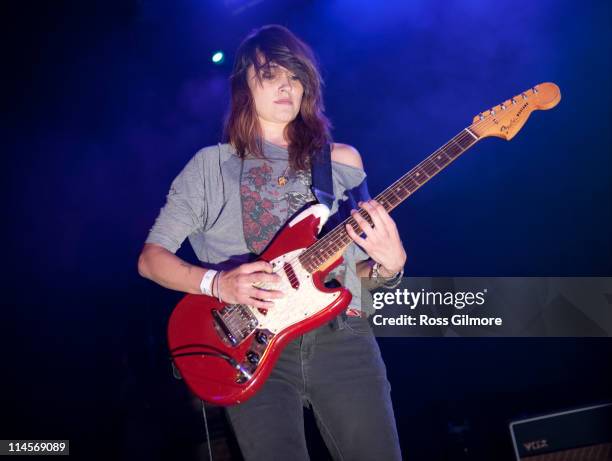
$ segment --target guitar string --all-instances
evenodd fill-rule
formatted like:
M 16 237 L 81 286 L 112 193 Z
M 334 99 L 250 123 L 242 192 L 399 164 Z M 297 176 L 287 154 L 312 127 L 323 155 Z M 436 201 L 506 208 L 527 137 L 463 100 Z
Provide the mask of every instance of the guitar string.
M 484 129 L 489 128 L 496 123 L 490 113 L 484 119 L 476 121 L 464 129 L 402 176 L 395 181 L 388 187 L 376 196 L 379 197 L 396 187 L 396 184 L 410 180 L 417 184 L 417 188 L 402 199 L 396 205 L 392 205 L 389 212 L 398 206 L 411 195 L 416 192 L 419 188 L 439 173 L 465 152 L 471 148 L 474 144 L 483 138 L 475 134 L 475 129 Z M 339 224 L 323 238 L 317 241 L 303 252 L 289 260 L 284 262 L 293 265 L 302 257 L 307 253 L 311 253 L 318 249 L 322 245 L 328 245 L 341 243 L 348 234 L 344 226 L 352 220 L 355 222 L 351 215 Z M 413 173 L 423 169 L 427 166 L 433 165 L 437 170 L 433 174 L 429 175 L 423 183 L 419 183 L 410 177 Z M 460 142 L 454 142 L 461 148 L 460 152 L 453 157 L 448 156 L 443 150 L 455 140 Z M 441 168 L 436 165 L 433 159 L 436 154 L 444 153 L 451 160 Z M 466 140 L 466 138 L 474 142 L 465 149 L 458 143 Z M 368 215 L 365 209 L 361 209 L 357 211 L 361 217 L 367 220 Z M 266 282 L 260 284 L 253 284 L 254 287 L 261 288 L 265 286 Z M 272 273 L 279 273 L 283 268 L 282 266 Z M 528 90 L 522 94 L 533 93 L 533 90 Z M 514 97 L 516 100 L 520 95 Z M 528 96 L 522 100 L 529 99 Z M 350 223 L 353 228 L 354 223 Z M 350 245 L 351 241 L 346 244 Z
M 427 157 L 388 187 L 377 196 L 380 197 L 384 195 L 398 184 L 410 180 L 416 183 L 417 187 L 414 191 L 408 193 L 408 195 L 389 210 L 390 211 L 397 206 L 432 178 L 440 172 L 454 160 L 465 152 L 481 139 L 481 137 L 476 138 L 466 129 L 474 128 L 487 128 L 494 123 L 491 119 L 487 118 L 479 121 L 462 130 L 450 140 Z M 311 254 L 316 251 L 323 245 L 336 245 L 344 240 L 346 235 L 350 239 L 344 225 L 352 221 L 356 223 L 351 215 L 339 224 L 323 238 L 317 241 L 310 247 L 306 250 L 290 260 L 286 262 L 292 265 L 307 253 Z M 451 160 L 441 168 L 437 166 L 433 160 L 436 154 L 443 153 L 445 148 L 450 145 L 456 139 L 461 151 L 453 158 L 445 154 Z M 431 166 L 432 162 L 437 171 L 429 175 L 423 183 L 419 183 L 410 177 L 416 172 L 423 169 L 427 166 Z M 463 148 L 460 143 L 468 139 L 474 142 L 466 149 Z M 362 209 L 357 212 L 366 220 L 367 213 L 366 210 Z M 255 287 L 262 288 L 266 285 L 265 281 L 263 284 L 254 284 Z M 272 271 L 277 274 L 283 268 L 279 267 L 278 271 Z M 350 245 L 349 241 L 346 245 Z
M 403 198 L 399 197 L 399 202 L 397 195 L 392 191 L 401 185 L 401 189 L 405 192 L 410 189 L 410 181 L 417 187 L 413 191 L 409 191 L 408 195 L 414 193 L 417 189 L 447 166 L 469 148 L 471 145 L 466 149 L 461 144 L 467 140 L 474 141 L 472 145 L 479 140 L 467 133 L 464 129 L 457 135 L 439 149 L 438 149 L 408 172 L 393 183 L 378 195 L 379 200 L 383 200 L 389 204 L 389 212 L 396 207 L 408 197 Z M 297 257 L 303 257 L 306 252 L 311 253 L 318 251 L 320 246 L 327 245 L 336 245 L 342 242 L 348 234 L 345 229 L 344 225 L 349 223 L 351 219 L 356 223 L 351 215 L 344 220 L 344 221 L 331 231 L 323 238 L 316 242 L 304 252 Z M 447 154 L 443 149 L 450 147 L 454 142 L 459 148 L 459 152 L 453 157 Z M 448 159 L 448 163 L 441 167 L 436 164 L 434 158 L 442 154 Z M 427 177 L 424 182 L 420 183 L 411 177 L 415 172 L 424 173 Z M 363 219 L 367 219 L 368 213 L 363 209 L 357 211 Z M 390 203 L 390 194 L 394 195 L 396 200 L 396 204 Z M 427 167 L 435 169 L 435 172 L 427 172 Z M 295 258 L 289 262 L 295 262 Z M 352 222 L 352 227 L 355 228 Z
M 476 121 L 466 128 L 462 130 L 454 137 L 422 161 L 380 193 L 377 197 L 384 199 L 388 202 L 389 197 L 385 196 L 390 193 L 398 198 L 393 191 L 400 183 L 403 189 L 409 189 L 408 193 L 406 197 L 400 199 L 397 204 L 391 203 L 390 211 L 395 208 L 434 176 L 440 172 L 482 138 L 478 137 L 474 138 L 475 135 L 468 130 L 471 128 L 487 128 L 494 122 L 488 115 L 485 119 Z M 316 242 L 304 252 L 297 257 L 303 257 L 306 252 L 312 253 L 317 250 L 323 245 L 341 243 L 348 235 L 344 226 L 353 218 L 349 215 L 344 221 L 331 231 L 323 238 Z M 454 143 L 459 146 L 460 151 L 453 158 L 444 151 Z M 441 153 L 450 161 L 440 168 L 435 162 L 434 158 Z M 411 176 L 416 172 L 420 173 L 424 171 L 427 177 L 423 183 L 420 183 Z M 466 148 L 462 148 L 464 147 L 460 144 L 467 139 L 472 143 Z M 366 211 L 362 209 L 357 212 L 362 218 L 366 218 L 367 214 L 362 212 Z M 406 187 L 411 182 L 417 186 L 413 191 L 409 191 L 410 187 Z M 433 167 L 434 171 L 432 175 L 427 172 L 427 167 Z M 355 228 L 354 223 L 350 223 L 352 227 Z M 338 234 L 330 237 L 333 233 Z M 529 99 L 527 95 L 525 99 Z M 295 262 L 294 258 L 291 262 Z M 519 97 L 518 94 L 515 99 Z
M 471 136 L 461 132 L 462 137 L 455 136 L 458 142 L 450 141 L 441 148 L 437 150 L 388 187 L 377 196 L 379 202 L 385 201 L 389 208 L 387 211 L 391 211 L 428 181 L 430 179 L 442 170 L 469 148 L 464 148 L 459 144 L 467 139 L 474 141 L 472 145 L 478 141 Z M 313 252 L 319 249 L 318 247 L 323 245 L 341 243 L 344 238 L 346 231 L 339 224 L 334 230 L 330 231 L 325 238 L 319 240 L 308 249 L 309 252 Z M 447 146 L 451 145 L 453 142 L 459 146 L 460 151 L 453 157 L 443 150 Z M 440 167 L 435 162 L 434 157 L 439 157 L 441 153 L 448 159 L 448 163 Z M 421 183 L 413 177 L 414 173 L 424 174 L 427 178 Z M 397 190 L 397 188 L 408 194 L 403 198 L 399 197 L 393 190 Z M 362 218 L 367 218 L 368 214 L 364 209 L 357 210 Z M 344 220 L 342 224 L 347 224 L 352 218 L 352 215 Z M 436 170 L 432 172 L 427 170 L 428 168 Z M 391 200 L 397 202 L 392 204 Z
M 464 129 L 446 143 L 423 160 L 378 195 L 379 198 L 385 194 L 399 183 L 410 179 L 411 174 L 418 169 L 424 170 L 424 167 L 433 165 L 437 170 L 432 174 L 426 174 L 427 178 L 422 184 L 413 179 L 418 188 L 408 194 L 412 194 L 429 180 L 476 143 L 480 138 L 475 138 Z M 344 225 L 348 223 L 354 217 L 350 216 L 339 224 L 323 238 L 317 241 L 305 251 L 285 262 L 291 265 L 293 265 L 308 252 L 311 253 L 318 250 L 321 245 L 336 245 L 342 242 L 348 234 L 345 229 Z M 451 144 L 456 138 L 460 151 L 454 158 L 443 152 L 443 149 Z M 436 165 L 432 158 L 441 152 L 451 160 L 441 168 Z M 463 148 L 460 143 L 468 139 L 474 142 L 466 149 Z M 361 208 L 358 212 L 362 218 L 367 219 L 367 211 Z M 252 285 L 257 288 L 263 288 L 268 284 L 265 282 L 261 282 Z M 393 209 L 406 199 L 404 198 L 387 211 L 389 211 Z M 272 273 L 278 273 L 284 268 L 282 267 Z M 470 127 L 474 126 L 473 123 Z

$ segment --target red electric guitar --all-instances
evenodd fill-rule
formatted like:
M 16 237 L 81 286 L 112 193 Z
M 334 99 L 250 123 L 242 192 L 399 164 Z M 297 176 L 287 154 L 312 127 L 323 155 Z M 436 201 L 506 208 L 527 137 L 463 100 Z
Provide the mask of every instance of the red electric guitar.
M 277 284 L 260 284 L 262 288 L 282 289 L 286 297 L 274 301 L 276 306 L 265 314 L 247 305 L 226 305 L 209 296 L 187 294 L 176 307 L 169 320 L 168 333 L 169 348 L 175 364 L 188 386 L 199 398 L 212 404 L 229 405 L 240 403 L 251 397 L 265 382 L 285 345 L 294 338 L 329 321 L 341 313 L 349 304 L 352 294 L 345 288 L 326 288 L 322 282 L 331 269 L 341 263 L 343 252 L 352 241 L 343 227 L 347 223 L 357 230 L 358 224 L 350 217 L 319 240 L 317 236 L 329 213 L 325 205 L 317 204 L 308 208 L 284 226 L 259 259 L 270 262 L 283 280 Z M 557 105 L 561 98 L 558 86 L 552 83 L 543 83 L 475 117 L 472 124 L 374 198 L 390 212 L 429 180 L 481 139 L 493 136 L 509 140 L 520 130 L 534 110 L 547 110 Z M 365 211 L 359 210 L 362 217 L 369 219 Z

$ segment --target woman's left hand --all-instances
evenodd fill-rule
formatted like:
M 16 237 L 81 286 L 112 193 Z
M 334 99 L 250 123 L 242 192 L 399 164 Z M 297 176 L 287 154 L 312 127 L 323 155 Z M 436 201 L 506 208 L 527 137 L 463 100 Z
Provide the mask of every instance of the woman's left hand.
M 357 234 L 349 224 L 345 226 L 348 234 L 352 240 L 362 247 L 371 258 L 382 266 L 380 272 L 382 276 L 390 277 L 403 269 L 406 259 L 406 254 L 395 223 L 383 206 L 374 200 L 370 200 L 366 202 L 359 202 L 359 206 L 367 212 L 371 219 L 373 226 L 369 224 L 367 220 L 362 217 L 357 210 L 352 210 L 351 215 L 365 235 L 365 239 Z

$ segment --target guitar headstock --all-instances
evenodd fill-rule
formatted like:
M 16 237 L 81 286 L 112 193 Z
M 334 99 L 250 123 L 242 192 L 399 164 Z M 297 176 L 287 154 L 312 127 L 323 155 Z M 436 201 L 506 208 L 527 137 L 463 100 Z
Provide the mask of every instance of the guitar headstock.
M 536 110 L 547 110 L 554 107 L 559 103 L 561 96 L 559 87 L 555 83 L 546 82 L 538 85 L 474 117 L 473 122 L 469 129 L 480 138 L 492 136 L 499 137 L 508 140 L 512 139 L 524 125 L 532 112 Z

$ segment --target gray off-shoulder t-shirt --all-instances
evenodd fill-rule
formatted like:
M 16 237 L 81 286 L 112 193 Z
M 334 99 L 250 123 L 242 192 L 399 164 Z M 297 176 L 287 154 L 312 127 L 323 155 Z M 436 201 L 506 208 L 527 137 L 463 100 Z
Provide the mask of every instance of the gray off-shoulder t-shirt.
M 273 220 L 278 225 L 284 224 L 301 206 L 315 199 L 310 190 L 310 174 L 295 173 L 288 169 L 288 150 L 264 141 L 264 159 L 248 158 L 243 163 L 229 144 L 220 144 L 206 147 L 197 152 L 174 180 L 166 197 L 166 201 L 149 233 L 146 242 L 160 245 L 173 253 L 177 251 L 187 237 L 196 255 L 204 267 L 219 269 L 229 269 L 243 263 L 255 260 L 268 238 L 263 233 L 274 229 Z M 356 201 L 369 199 L 364 170 L 332 161 L 332 171 L 335 200 L 332 207 L 328 228 L 345 219 L 352 208 L 357 208 Z M 333 274 L 353 295 L 350 307 L 361 309 L 361 287 L 356 271 L 355 263 L 368 257 L 357 244 L 350 244 L 344 255 L 344 263 L 334 270 Z M 249 202 L 243 199 L 250 194 L 256 194 L 257 200 Z M 281 177 L 289 179 L 284 185 L 277 184 L 277 178 Z M 264 216 L 268 208 L 272 208 L 271 215 Z M 257 239 L 261 232 L 265 240 Z M 253 209 L 254 203 L 259 209 Z

